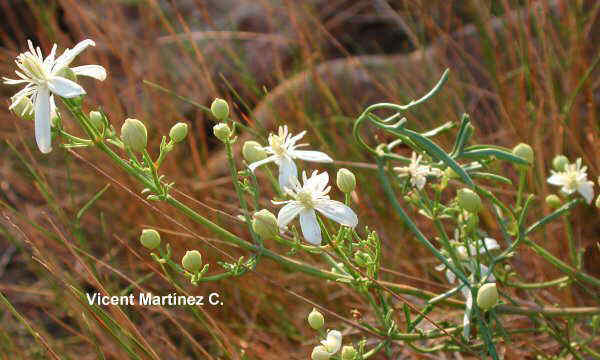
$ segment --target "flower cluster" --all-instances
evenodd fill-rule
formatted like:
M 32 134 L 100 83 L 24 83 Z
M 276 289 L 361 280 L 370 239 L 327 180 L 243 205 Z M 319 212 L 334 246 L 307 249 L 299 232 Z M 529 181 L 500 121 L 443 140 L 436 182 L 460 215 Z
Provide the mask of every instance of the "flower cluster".
M 28 40 L 29 50 L 19 55 L 16 59 L 16 64 L 19 70 L 14 71 L 19 79 L 12 79 L 4 78 L 4 83 L 13 85 L 26 84 L 24 88 L 14 95 L 11 108 L 28 101 L 34 105 L 28 111 L 28 115 L 35 114 L 35 137 L 39 150 L 43 153 L 49 153 L 51 149 L 51 118 L 52 110 L 55 106 L 52 94 L 65 98 L 71 98 L 86 94 L 85 90 L 74 81 L 77 75 L 88 76 L 103 81 L 106 77 L 106 70 L 100 65 L 87 65 L 70 68 L 71 61 L 89 46 L 95 46 L 94 41 L 88 39 L 80 42 L 72 49 L 66 49 L 60 57 L 55 57 L 57 48 L 55 43 L 52 48 L 49 55 L 44 58 L 40 48 L 34 48 L 32 42 Z M 26 115 L 23 111 L 20 115 Z

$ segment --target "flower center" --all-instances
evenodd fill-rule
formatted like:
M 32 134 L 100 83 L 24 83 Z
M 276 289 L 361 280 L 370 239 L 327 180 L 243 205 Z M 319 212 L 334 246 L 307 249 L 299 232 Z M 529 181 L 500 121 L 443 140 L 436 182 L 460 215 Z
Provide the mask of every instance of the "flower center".
M 284 139 L 278 135 L 274 135 L 272 134 L 269 138 L 269 144 L 273 150 L 274 153 L 279 156 L 283 156 L 286 152 L 286 150 L 284 146 Z
M 44 83 L 48 81 L 49 75 L 43 65 L 43 62 L 36 56 L 30 53 L 26 53 L 21 55 L 19 60 L 23 67 L 30 73 L 25 75 L 31 75 L 31 80 L 39 84 Z
M 577 172 L 568 172 L 566 176 L 567 178 L 566 184 L 568 188 L 573 189 L 577 189 L 578 185 L 577 174 L 578 176 Z
M 314 206 L 312 194 L 308 192 L 302 191 L 301 191 L 297 193 L 296 197 L 297 201 L 298 201 L 308 208 L 313 208 Z

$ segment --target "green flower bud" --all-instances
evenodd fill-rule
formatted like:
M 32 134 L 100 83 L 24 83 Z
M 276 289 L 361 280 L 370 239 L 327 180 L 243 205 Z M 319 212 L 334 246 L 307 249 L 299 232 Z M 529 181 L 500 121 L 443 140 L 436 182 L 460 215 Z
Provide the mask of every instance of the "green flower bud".
M 311 355 L 311 359 L 314 360 L 329 360 L 331 356 L 331 355 L 323 345 L 317 345 L 319 346 L 314 347 Z
M 481 199 L 478 194 L 471 190 L 467 188 L 462 189 L 458 190 L 457 195 L 458 203 L 460 207 L 470 212 L 475 213 L 479 212 L 481 208 L 482 203 Z
M 214 134 L 217 138 L 223 142 L 228 142 L 231 136 L 231 130 L 227 124 L 223 123 L 219 123 L 214 126 L 213 129 Z
M 552 208 L 554 208 L 554 209 L 559 207 L 562 205 L 562 201 L 561 200 L 558 196 L 554 194 L 551 194 L 547 196 L 545 200 L 548 205 Z
M 533 164 L 534 158 L 534 152 L 530 145 L 524 143 L 520 143 L 514 147 L 512 151 L 513 155 L 517 156 L 526 160 L 529 164 L 529 165 Z
M 560 172 L 564 171 L 566 166 L 568 165 L 569 161 L 567 157 L 563 155 L 558 155 L 553 159 L 552 163 L 554 170 Z
M 228 117 L 229 113 L 229 108 L 228 104 L 225 100 L 218 98 L 216 98 L 212 103 L 210 108 L 213 115 L 213 116 L 219 120 L 224 120 Z
M 182 260 L 182 264 L 185 269 L 191 273 L 195 273 L 199 271 L 202 267 L 202 258 L 200 252 L 196 250 L 187 251 Z
M 30 98 L 26 96 L 22 96 L 16 104 L 15 102 L 16 98 L 14 97 L 11 98 L 11 111 L 16 115 L 24 119 L 29 121 L 33 120 L 35 115 L 34 112 L 34 107 L 32 102 Z
M 595 205 L 595 206 L 600 209 L 600 194 L 596 200 Z
M 188 131 L 188 126 L 186 123 L 180 122 L 176 124 L 170 129 L 169 136 L 172 141 L 176 143 L 180 142 L 186 138 Z
M 274 237 L 278 234 L 278 225 L 276 216 L 272 213 L 265 209 L 263 209 L 253 214 L 252 229 L 260 236 L 264 239 L 270 239 Z
M 338 169 L 336 183 L 339 189 L 344 193 L 350 193 L 355 190 L 356 184 L 356 179 L 354 174 L 349 170 L 345 168 Z
M 89 114 L 89 119 L 94 128 L 100 131 L 102 131 L 104 127 L 104 119 L 102 113 L 98 111 L 90 111 Z
M 160 245 L 161 241 L 160 235 L 156 230 L 152 229 L 144 229 L 141 234 L 140 239 L 141 244 L 145 247 L 150 250 L 152 250 L 156 248 Z
M 314 309 L 308 314 L 307 320 L 311 328 L 315 330 L 317 330 L 321 329 L 324 325 L 324 317 L 316 308 L 312 308 Z
M 485 283 L 479 290 L 477 296 L 477 304 L 482 310 L 486 311 L 490 309 L 497 304 L 499 295 L 497 290 L 496 283 Z
M 246 161 L 250 164 L 265 159 L 267 156 L 267 154 L 263 148 L 258 142 L 254 141 L 246 141 L 243 146 L 242 151 L 243 156 Z
M 121 130 L 121 139 L 125 145 L 129 147 L 134 151 L 138 152 L 142 152 L 146 148 L 147 144 L 147 131 L 145 125 L 141 121 L 136 119 L 128 118 L 123 124 Z
M 372 263 L 372 259 L 371 256 L 367 253 L 360 251 L 359 251 L 354 254 L 354 259 L 357 265 L 361 267 L 365 267 Z
M 356 358 L 357 352 L 354 348 L 353 346 L 347 345 L 345 346 L 343 346 L 341 356 L 342 356 L 342 360 L 353 360 Z

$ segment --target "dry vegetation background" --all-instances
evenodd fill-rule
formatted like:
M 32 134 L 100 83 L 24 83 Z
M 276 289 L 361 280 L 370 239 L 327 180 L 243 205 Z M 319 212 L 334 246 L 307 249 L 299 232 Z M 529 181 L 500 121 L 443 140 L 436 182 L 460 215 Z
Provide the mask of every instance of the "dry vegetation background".
M 54 41 L 63 49 L 85 38 L 95 39 L 97 47 L 81 55 L 79 63 L 99 63 L 109 70 L 109 78 L 101 83 L 82 79 L 89 94 L 86 104 L 100 104 L 118 129 L 126 117 L 138 117 L 149 126 L 150 149 L 157 151 L 160 139 L 179 120 L 191 124 L 190 137 L 168 158 L 163 170 L 183 193 L 176 196 L 218 223 L 244 235 L 244 228 L 225 214 L 238 215 L 233 188 L 224 167 L 222 147 L 211 135 L 212 119 L 202 107 L 218 96 L 230 101 L 234 118 L 264 133 L 279 124 L 288 124 L 293 130 L 308 129 L 311 144 L 337 159 L 361 164 L 370 160 L 353 142 L 350 135 L 354 117 L 367 105 L 381 101 L 404 103 L 426 91 L 446 67 L 452 68 L 449 83 L 433 101 L 409 115 L 409 122 L 419 130 L 459 118 L 463 111 L 472 115 L 478 141 L 511 147 L 521 141 L 531 144 L 537 157 L 529 181 L 540 200 L 553 191 L 545 182 L 553 155 L 561 153 L 585 159 L 592 180 L 599 176 L 599 79 L 595 65 L 599 60 L 599 1 L 557 1 L 281 0 L 84 0 L 33 1 L 0 0 L 0 74 L 13 75 L 13 58 L 24 48 L 28 37 L 48 52 Z M 114 359 L 135 358 L 184 359 L 207 358 L 294 359 L 305 359 L 314 345 L 314 334 L 304 323 L 311 306 L 255 274 L 185 289 L 194 295 L 218 291 L 226 304 L 221 308 L 146 307 L 107 308 L 108 318 L 90 311 L 75 295 L 75 289 L 91 292 L 102 289 L 112 294 L 147 291 L 162 295 L 173 291 L 137 239 L 144 226 L 159 228 L 179 259 L 186 249 L 198 248 L 215 271 L 223 257 L 205 242 L 236 256 L 248 255 L 213 238 L 203 229 L 178 215 L 176 224 L 165 217 L 174 213 L 161 204 L 148 205 L 138 197 L 140 187 L 92 148 L 67 152 L 55 144 L 53 153 L 43 157 L 35 148 L 32 125 L 8 113 L 7 104 L 15 88 L 0 86 L 0 289 L 23 319 L 19 319 L 0 305 L 0 359 L 43 359 L 53 352 L 66 359 Z M 402 227 L 388 207 L 371 169 L 355 167 L 359 187 L 354 198 L 361 223 L 379 232 L 384 244 L 385 279 L 441 293 L 447 286 L 445 279 L 433 269 L 436 262 Z M 356 297 L 334 283 L 318 282 L 264 260 L 257 269 L 274 281 L 346 317 L 372 316 Z M 600 277 L 598 211 L 580 208 L 574 222 L 576 240 L 585 251 L 585 272 Z M 561 346 L 539 333 L 515 338 L 513 344 L 498 347 L 507 358 L 526 358 L 557 353 Z M 549 280 L 559 275 L 533 254 L 523 250 L 513 261 L 514 268 L 528 281 Z M 570 291 L 552 288 L 538 292 L 535 300 L 543 303 L 582 306 L 594 303 L 575 287 Z M 567 254 L 559 220 L 536 238 L 555 255 Z M 77 212 L 91 197 L 109 183 L 108 191 L 78 220 Z M 400 347 L 397 358 L 427 358 Z M 124 332 L 139 340 L 147 352 L 136 350 Z M 538 217 L 551 211 L 539 200 L 534 212 Z M 491 213 L 483 227 L 498 236 Z M 301 260 L 316 264 L 319 258 L 299 253 Z M 462 311 L 449 309 L 447 318 L 462 316 Z M 67 116 L 65 126 L 76 133 L 78 129 Z M 40 339 L 33 338 L 24 321 L 39 333 Z M 340 166 L 350 166 L 342 162 L 329 167 L 330 174 Z M 266 245 L 284 253 L 277 243 Z M 527 323 L 516 316 L 510 321 Z M 513 168 L 503 169 L 514 177 Z

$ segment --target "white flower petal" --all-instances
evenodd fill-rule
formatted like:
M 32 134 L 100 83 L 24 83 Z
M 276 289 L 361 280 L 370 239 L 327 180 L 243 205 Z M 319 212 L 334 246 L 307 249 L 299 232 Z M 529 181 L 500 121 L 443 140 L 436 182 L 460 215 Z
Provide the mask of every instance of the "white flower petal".
M 306 241 L 314 245 L 320 245 L 322 241 L 321 229 L 317 220 L 316 214 L 314 210 L 310 209 L 306 209 L 300 212 L 300 222 L 302 233 Z
M 72 98 L 77 96 L 86 94 L 85 90 L 78 84 L 72 81 L 65 78 L 59 76 L 55 76 L 48 83 L 49 90 L 58 95 L 65 98 Z
M 325 172 L 318 174 L 316 170 L 311 176 L 311 177 L 304 181 L 304 185 L 303 188 L 312 192 L 322 191 L 327 185 L 329 181 L 329 176 L 327 172 Z
M 285 228 L 304 208 L 299 202 L 295 201 L 291 201 L 279 210 L 277 221 L 279 228 Z
M 349 227 L 353 227 L 357 226 L 358 222 L 358 217 L 351 208 L 342 203 L 338 201 L 332 200 L 321 200 L 315 205 L 315 209 L 327 217 L 331 219 L 336 222 Z
M 43 153 L 48 153 L 52 150 L 51 143 L 50 102 L 48 88 L 43 87 L 38 90 L 35 105 L 35 134 L 36 142 L 40 151 Z
M 580 183 L 577 190 L 585 199 L 588 204 L 591 204 L 592 201 L 594 196 L 594 187 L 593 189 L 594 183 L 591 181 L 587 181 Z
M 329 163 L 333 162 L 333 159 L 325 153 L 319 151 L 301 150 L 291 150 L 291 156 L 307 161 L 325 163 Z
M 485 245 L 485 248 L 480 252 L 484 253 L 486 248 L 489 251 L 497 249 L 501 248 L 500 247 L 498 243 L 495 239 L 489 237 L 485 237 L 483 240 Z
M 548 183 L 557 186 L 562 186 L 567 182 L 563 173 L 553 173 L 547 180 Z
M 294 161 L 287 157 L 283 157 L 285 158 L 281 158 L 279 165 L 279 175 L 278 180 L 281 188 L 284 189 L 292 185 L 292 179 L 297 179 L 298 171 Z
M 86 76 L 91 77 L 98 80 L 103 81 L 106 79 L 107 74 L 106 69 L 99 65 L 86 65 L 70 68 L 77 75 Z
M 95 46 L 95 42 L 90 39 L 86 39 L 76 44 L 74 48 L 65 50 L 63 54 L 56 59 L 55 64 L 52 70 L 54 74 L 58 72 L 69 65 L 74 59 L 78 55 L 89 46 Z
M 456 282 L 456 275 L 449 269 L 447 269 L 445 274 L 447 279 L 450 284 L 452 284 Z
M 327 335 L 326 340 L 321 341 L 321 343 L 331 355 L 335 354 L 336 353 L 340 350 L 342 343 L 342 333 L 337 330 L 329 330 L 329 331 Z
M 262 165 L 266 164 L 270 162 L 274 162 L 278 157 L 279 156 L 273 155 L 271 156 L 266 158 L 262 160 L 257 161 L 253 163 L 248 166 L 251 171 L 254 172 L 256 168 Z

